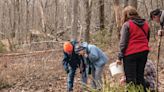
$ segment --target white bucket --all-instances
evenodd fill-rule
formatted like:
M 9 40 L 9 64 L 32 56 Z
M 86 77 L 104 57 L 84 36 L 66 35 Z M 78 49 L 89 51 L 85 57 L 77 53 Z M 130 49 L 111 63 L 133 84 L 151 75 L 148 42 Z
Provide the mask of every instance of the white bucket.
M 117 74 L 121 74 L 124 73 L 123 69 L 123 65 L 117 65 L 115 61 L 113 64 L 112 62 L 109 66 L 110 72 L 111 70 L 111 75 L 113 76 Z

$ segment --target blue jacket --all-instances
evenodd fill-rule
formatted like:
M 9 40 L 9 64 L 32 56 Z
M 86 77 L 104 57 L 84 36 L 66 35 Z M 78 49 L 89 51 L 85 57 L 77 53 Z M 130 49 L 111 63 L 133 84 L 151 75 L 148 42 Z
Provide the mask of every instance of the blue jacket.
M 81 44 L 83 45 L 81 46 L 85 47 L 88 55 L 88 57 L 92 65 L 93 63 L 94 67 L 101 67 L 105 65 L 108 61 L 109 60 L 107 56 L 106 56 L 104 52 L 103 54 L 103 51 L 94 45 L 89 44 L 85 42 Z

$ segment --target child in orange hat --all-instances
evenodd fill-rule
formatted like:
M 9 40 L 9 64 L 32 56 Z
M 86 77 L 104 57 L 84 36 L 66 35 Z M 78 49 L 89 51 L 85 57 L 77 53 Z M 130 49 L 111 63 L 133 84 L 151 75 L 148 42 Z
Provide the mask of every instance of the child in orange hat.
M 80 71 L 82 75 L 82 83 L 83 83 L 85 84 L 87 80 L 86 76 L 84 70 L 85 72 L 84 68 L 85 70 L 84 66 L 86 65 L 80 65 L 80 64 L 84 64 L 83 61 L 84 63 L 82 56 L 79 55 L 75 53 L 74 48 L 74 47 L 78 42 L 75 40 L 70 42 L 69 41 L 64 43 L 63 48 L 64 52 L 63 65 L 66 72 L 68 74 L 67 79 L 67 92 L 72 92 L 73 90 L 73 86 L 74 78 L 76 71 L 76 69 L 80 66 Z M 81 66 L 83 66 L 83 68 L 81 68 Z

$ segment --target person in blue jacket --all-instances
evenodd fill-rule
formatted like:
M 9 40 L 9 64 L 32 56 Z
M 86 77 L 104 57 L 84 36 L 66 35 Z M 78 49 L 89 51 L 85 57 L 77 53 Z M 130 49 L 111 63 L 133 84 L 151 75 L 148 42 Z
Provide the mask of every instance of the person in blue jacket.
M 85 63 L 83 63 L 83 59 L 82 56 L 79 55 L 74 52 L 74 45 L 78 42 L 74 41 L 71 41 L 73 42 L 65 42 L 63 47 L 64 51 L 63 64 L 65 70 L 68 75 L 67 78 L 67 92 L 72 92 L 73 90 L 73 84 L 76 71 L 78 67 L 82 66 L 80 69 L 80 71 L 82 75 L 82 83 L 86 83 L 86 76 L 84 71 L 85 71 L 84 65 L 80 65 Z
M 103 72 L 103 69 L 105 65 L 108 61 L 108 57 L 104 54 L 102 50 L 94 45 L 89 44 L 85 42 L 84 42 L 79 45 L 75 47 L 75 52 L 79 54 L 80 55 L 82 55 L 85 61 L 85 65 L 86 63 L 88 68 L 88 65 L 90 69 L 91 67 L 91 73 L 93 78 L 92 83 L 92 88 L 100 90 L 101 89 L 101 85 L 102 81 L 101 76 Z

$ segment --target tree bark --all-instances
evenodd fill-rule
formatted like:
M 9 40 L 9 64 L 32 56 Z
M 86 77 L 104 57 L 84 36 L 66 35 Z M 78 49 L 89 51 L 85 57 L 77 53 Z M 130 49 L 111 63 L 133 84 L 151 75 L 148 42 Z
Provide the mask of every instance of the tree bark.
M 57 33 L 58 30 L 58 0 L 55 0 L 55 32 Z M 56 35 L 56 40 L 59 40 L 57 38 L 57 34 Z
M 129 0 L 129 5 L 130 5 L 136 8 L 137 10 L 137 4 L 138 6 L 137 1 L 138 0 Z
M 14 43 L 18 45 L 19 43 L 20 45 L 20 0 L 16 0 L 15 3 L 15 7 L 14 5 L 15 9 L 15 15 L 14 13 L 15 17 L 15 22 L 14 26 L 15 32 L 15 39 Z
M 78 20 L 78 0 L 73 0 L 73 19 L 72 28 L 71 35 L 71 39 L 76 39 L 77 41 L 77 36 L 78 26 L 77 28 Z
M 124 0 L 124 9 L 127 5 L 128 7 L 128 1 L 130 0 Z
M 4 8 L 4 3 L 2 6 L 2 17 L 1 21 L 4 21 L 4 16 L 5 18 L 4 11 L 5 13 Z M 5 32 L 4 29 L 4 22 L 2 22 L 1 25 L 1 32 L 5 33 L 3 32 Z M 2 39 L 6 38 L 5 37 L 5 35 L 2 35 Z
M 91 13 L 92 1 L 86 0 L 84 0 L 85 9 L 86 13 L 85 20 L 86 24 L 85 35 L 84 33 L 85 37 L 84 35 L 84 40 L 89 43 L 90 37 L 90 23 L 91 19 L 90 21 L 91 17 Z
M 100 16 L 99 14 L 100 20 L 100 29 L 101 31 L 104 30 L 105 26 L 104 25 L 104 18 L 105 20 L 104 11 L 104 0 L 99 0 L 99 4 L 100 8 L 99 7 L 100 11 Z
M 164 9 L 164 0 L 161 0 L 162 9 Z
M 35 0 L 33 0 L 33 4 L 32 13 L 32 28 L 34 28 L 34 24 L 35 18 L 34 20 L 35 14 Z
M 29 31 L 30 26 L 29 17 L 29 6 L 30 0 L 26 0 L 26 33 L 30 32 Z M 25 34 L 26 39 L 25 39 L 27 44 L 28 41 L 28 37 L 27 36 L 29 35 Z M 33 5 L 33 7 L 34 7 L 34 6 Z
M 42 31 L 45 32 L 47 31 L 44 29 L 46 29 L 45 26 L 45 22 L 44 9 L 43 11 L 44 6 L 42 0 L 40 2 L 40 8 L 39 6 L 40 9 L 41 19 Z
M 156 0 L 156 8 L 159 8 L 159 4 L 158 0 Z
M 121 13 L 122 9 L 121 9 L 119 0 L 114 0 L 114 6 L 115 18 L 117 26 L 117 30 L 118 40 L 120 38 L 120 34 L 121 24 Z

